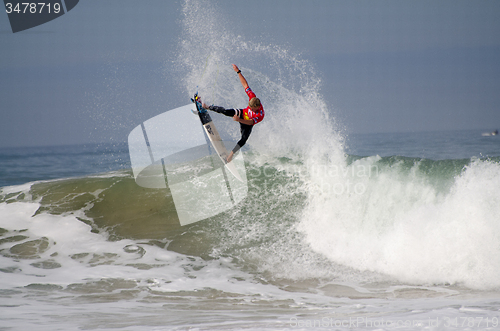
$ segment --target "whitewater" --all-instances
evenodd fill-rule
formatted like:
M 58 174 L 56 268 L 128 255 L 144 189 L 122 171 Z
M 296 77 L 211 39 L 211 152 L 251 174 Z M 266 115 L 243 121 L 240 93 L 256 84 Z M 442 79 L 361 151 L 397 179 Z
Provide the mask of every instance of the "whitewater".
M 142 188 L 134 182 L 126 144 L 0 150 L 0 330 L 309 330 L 313 329 L 368 330 L 498 330 L 500 320 L 500 148 L 497 137 L 482 137 L 479 132 L 433 133 L 406 135 L 390 134 L 347 136 L 331 105 L 326 104 L 320 92 L 321 79 L 312 64 L 279 45 L 256 43 L 231 33 L 214 5 L 204 1 L 186 1 L 183 8 L 183 35 L 179 43 L 178 57 L 165 79 L 178 81 L 187 101 L 197 90 L 206 103 L 238 108 L 248 103 L 230 63 L 237 63 L 266 110 L 265 120 L 257 125 L 243 151 L 248 182 L 248 195 L 239 206 L 203 221 L 182 227 L 176 223 L 175 205 L 168 190 Z M 237 142 L 240 132 L 232 120 L 214 113 L 213 119 L 220 131 Z M 33 168 L 33 163 L 53 166 Z M 200 14 L 211 19 L 199 21 Z

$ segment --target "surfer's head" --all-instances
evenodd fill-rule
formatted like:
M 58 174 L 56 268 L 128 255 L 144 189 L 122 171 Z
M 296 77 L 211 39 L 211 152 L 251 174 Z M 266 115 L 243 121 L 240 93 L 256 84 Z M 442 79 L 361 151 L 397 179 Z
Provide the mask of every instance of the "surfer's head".
M 257 97 L 253 97 L 255 98 L 250 99 L 248 106 L 253 110 L 257 110 L 261 105 L 260 101 Z

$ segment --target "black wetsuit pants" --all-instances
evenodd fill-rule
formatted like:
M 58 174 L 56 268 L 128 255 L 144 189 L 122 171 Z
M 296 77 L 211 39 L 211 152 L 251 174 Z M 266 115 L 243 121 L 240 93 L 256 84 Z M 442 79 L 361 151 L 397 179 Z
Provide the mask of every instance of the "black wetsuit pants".
M 233 149 L 233 153 L 236 153 L 240 148 L 244 146 L 252 131 L 253 125 L 249 125 L 240 123 L 240 126 L 241 138 Z M 222 107 L 214 106 L 210 106 L 209 109 L 215 112 L 220 113 L 224 115 L 229 117 L 233 117 L 237 112 L 239 113 L 239 117 L 242 118 L 242 114 L 243 114 L 242 110 L 228 109 L 226 109 Z

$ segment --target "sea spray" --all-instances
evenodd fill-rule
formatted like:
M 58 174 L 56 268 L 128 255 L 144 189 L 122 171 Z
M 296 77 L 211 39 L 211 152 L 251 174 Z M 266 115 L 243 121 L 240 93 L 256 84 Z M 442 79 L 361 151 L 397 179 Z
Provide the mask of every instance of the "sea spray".
M 197 88 L 205 103 L 227 107 L 244 108 L 248 101 L 239 81 L 231 67 L 231 63 L 236 63 L 243 72 L 250 86 L 260 99 L 266 112 L 265 120 L 257 125 L 254 129 L 247 144 L 257 152 L 266 154 L 272 157 L 280 157 L 289 154 L 324 154 L 326 150 L 341 162 L 343 158 L 343 138 L 338 132 L 331 108 L 327 106 L 319 93 L 321 82 L 311 65 L 297 55 L 275 45 L 265 45 L 244 40 L 241 36 L 234 35 L 223 27 L 216 11 L 208 1 L 186 1 L 183 12 L 184 16 L 185 35 L 181 43 L 178 61 L 187 95 L 193 94 Z M 215 116 L 218 120 L 217 125 L 230 130 L 235 138 L 239 136 L 239 129 L 231 120 Z M 259 68 L 250 67 L 249 63 L 259 63 Z
M 196 85 L 207 102 L 229 107 L 244 107 L 247 99 L 230 66 L 234 62 L 239 65 L 253 90 L 261 99 L 266 111 L 265 120 L 256 126 L 247 144 L 252 152 L 247 162 L 252 164 L 254 175 L 262 168 L 261 176 L 250 176 L 250 198 L 256 201 L 253 212 L 241 208 L 222 225 L 227 230 L 224 244 L 214 251 L 228 251 L 244 246 L 248 249 L 239 251 L 240 256 L 253 256 L 260 269 L 291 279 L 329 275 L 337 275 L 342 266 L 354 268 L 360 272 L 372 271 L 417 284 L 440 283 L 458 283 L 473 287 L 499 286 L 494 280 L 500 270 L 496 265 L 498 249 L 480 250 L 466 245 L 471 240 L 456 234 L 448 237 L 454 230 L 459 208 L 486 209 L 472 215 L 468 221 L 463 221 L 458 228 L 467 228 L 467 222 L 486 222 L 491 243 L 499 236 L 494 221 L 499 213 L 495 209 L 498 193 L 478 194 L 465 198 L 466 188 L 459 185 L 482 162 L 495 173 L 498 162 L 476 161 L 460 173 L 461 165 L 451 160 L 435 162 L 420 159 L 391 161 L 375 156 L 353 160 L 344 153 L 344 139 L 341 124 L 335 121 L 332 105 L 327 105 L 319 92 L 321 82 L 311 64 L 281 47 L 250 42 L 227 31 L 217 19 L 217 12 L 205 1 L 188 1 L 185 6 L 186 33 L 179 59 L 187 75 L 184 81 L 185 89 L 190 94 Z M 238 139 L 239 131 L 231 120 L 219 117 L 216 122 Z M 473 258 L 477 253 L 480 261 L 492 257 L 492 265 L 475 268 Z M 192 7 L 202 8 L 210 24 L 204 25 Z M 330 259 L 330 267 L 323 263 L 320 257 L 310 252 L 310 248 Z M 298 272 L 296 261 L 315 270 Z M 437 242 L 444 247 L 439 255 L 433 254 Z M 272 177 L 283 173 L 284 166 L 289 182 L 283 185 L 284 176 Z M 469 256 L 459 262 L 452 262 L 457 254 Z M 479 173 L 471 180 L 481 182 L 483 174 Z M 422 228 L 435 228 L 430 233 L 422 232 Z M 486 277 L 479 281 L 478 276 L 487 271 Z M 246 63 L 259 63 L 255 69 Z M 201 43 L 215 47 L 198 47 Z M 293 204 L 295 208 L 279 208 Z M 479 244 L 479 236 L 471 241 Z
M 295 278 L 332 276 L 345 280 L 339 271 L 348 266 L 361 273 L 369 271 L 388 275 L 398 280 L 417 284 L 438 283 L 462 283 L 472 287 L 491 286 L 493 281 L 474 281 L 484 268 L 459 271 L 458 262 L 452 262 L 457 250 L 456 243 L 465 244 L 469 239 L 454 240 L 445 236 L 453 232 L 453 200 L 457 207 L 482 202 L 469 199 L 465 202 L 459 200 L 456 190 L 461 178 L 466 177 L 477 164 L 473 164 L 455 179 L 453 169 L 440 174 L 429 174 L 422 165 L 428 161 L 416 159 L 409 164 L 403 160 L 391 164 L 377 156 L 352 160 L 345 153 L 341 124 L 335 121 L 332 105 L 327 105 L 319 92 L 322 83 L 311 64 L 283 47 L 252 42 L 233 34 L 225 28 L 216 9 L 207 1 L 187 1 L 184 6 L 184 32 L 178 60 L 187 96 L 197 89 L 206 103 L 241 108 L 247 104 L 246 96 L 231 67 L 231 62 L 239 65 L 253 90 L 262 101 L 267 116 L 255 127 L 247 145 L 251 151 L 246 159 L 249 179 L 249 201 L 223 221 L 222 244 L 214 248 L 213 255 L 232 252 L 244 259 L 252 259 L 260 270 L 271 272 L 275 277 Z M 232 120 L 214 115 L 216 123 L 235 140 L 239 140 L 239 129 Z M 444 247 L 439 255 L 433 254 L 437 242 Z M 500 268 L 493 267 L 489 277 L 494 277 Z M 494 220 L 495 211 L 490 208 L 487 216 Z M 491 197 L 485 197 L 485 204 L 496 196 L 494 191 Z M 296 261 L 309 268 L 298 269 Z M 429 227 L 434 229 L 430 234 L 422 230 Z M 480 254 L 477 249 L 461 248 L 467 250 Z M 320 257 L 329 258 L 330 266 Z M 432 164 L 444 170 L 443 165 Z
M 338 167 L 340 172 L 345 172 L 346 162 L 340 125 L 335 120 L 331 105 L 327 105 L 320 94 L 321 81 L 310 63 L 284 47 L 253 42 L 233 34 L 224 27 L 218 13 L 208 1 L 186 1 L 183 10 L 184 35 L 180 45 L 180 52 L 177 63 L 187 95 L 198 91 L 205 103 L 244 109 L 248 101 L 239 81 L 230 64 L 235 63 L 239 66 L 252 89 L 261 100 L 266 114 L 264 120 L 255 126 L 245 149 L 252 150 L 246 157 L 249 186 L 249 198 L 232 214 L 226 215 L 217 234 L 220 244 L 214 248 L 213 257 L 230 252 L 247 261 L 254 261 L 260 271 L 269 271 L 276 277 L 295 279 L 329 274 L 337 272 L 331 268 L 317 268 L 318 264 L 324 263 L 324 257 L 311 251 L 302 241 L 302 235 L 295 230 L 310 187 L 316 186 L 311 181 L 310 173 L 332 166 Z M 214 114 L 213 118 L 222 133 L 228 132 L 236 142 L 239 138 L 239 126 L 231 120 Z M 310 264 L 310 268 L 299 268 L 299 263 L 303 266 Z

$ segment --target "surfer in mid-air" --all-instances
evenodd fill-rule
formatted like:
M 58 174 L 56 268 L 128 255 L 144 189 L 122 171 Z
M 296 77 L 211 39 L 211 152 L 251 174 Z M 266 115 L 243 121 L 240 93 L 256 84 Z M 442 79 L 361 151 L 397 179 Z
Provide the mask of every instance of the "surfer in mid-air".
M 263 120 L 265 113 L 259 99 L 257 98 L 255 94 L 250 88 L 240 69 L 233 63 L 233 69 L 237 74 L 244 89 L 249 98 L 248 108 L 240 109 L 226 109 L 222 107 L 212 105 L 208 106 L 204 103 L 202 104 L 203 108 L 220 113 L 233 118 L 233 120 L 240 123 L 241 139 L 239 140 L 234 148 L 227 157 L 227 162 L 231 161 L 233 156 L 240 148 L 244 146 L 252 131 L 253 126 Z

